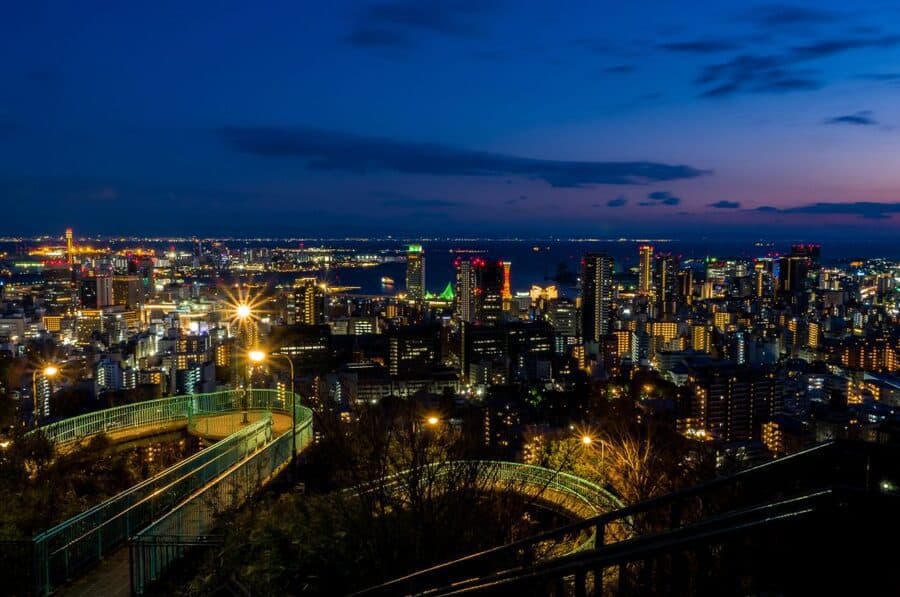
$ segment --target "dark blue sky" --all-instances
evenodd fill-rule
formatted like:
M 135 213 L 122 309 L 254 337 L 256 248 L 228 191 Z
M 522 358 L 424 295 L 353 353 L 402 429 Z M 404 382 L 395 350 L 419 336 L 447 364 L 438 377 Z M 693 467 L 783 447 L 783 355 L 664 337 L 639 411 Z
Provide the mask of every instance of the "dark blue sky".
M 5 7 L 0 29 L 0 191 L 3 234 L 51 232 L 68 225 L 86 233 L 147 233 L 356 235 L 361 234 L 623 235 L 816 237 L 897 235 L 900 205 L 900 5 L 886 1 L 774 3 L 726 2 L 542 2 L 499 0 L 250 3 L 217 1 L 126 3 L 22 1 Z

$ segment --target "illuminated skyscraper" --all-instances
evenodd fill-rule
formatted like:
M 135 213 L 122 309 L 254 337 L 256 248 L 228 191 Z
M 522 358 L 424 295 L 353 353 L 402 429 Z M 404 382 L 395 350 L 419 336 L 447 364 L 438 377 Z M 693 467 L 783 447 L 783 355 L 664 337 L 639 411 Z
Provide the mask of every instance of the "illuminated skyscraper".
M 295 278 L 293 286 L 287 297 L 287 320 L 289 324 L 314 325 L 324 323 L 324 295 L 314 277 Z
M 461 322 L 472 323 L 475 321 L 475 313 L 476 291 L 477 285 L 475 268 L 478 260 L 462 259 L 458 259 L 455 264 L 456 266 L 456 306 L 455 310 L 458 318 Z
M 503 262 L 488 261 L 482 258 L 458 259 L 455 264 L 457 273 L 456 294 L 456 314 L 460 321 L 481 325 L 496 325 L 499 321 L 502 310 L 504 281 L 504 267 Z
M 478 284 L 478 291 L 476 297 L 476 316 L 478 321 L 484 325 L 494 325 L 499 324 L 502 308 L 505 271 L 504 262 L 486 261 L 482 260 L 482 265 L 476 269 Z
M 652 290 L 653 266 L 653 246 L 649 245 L 643 245 L 639 247 L 639 281 L 638 290 L 641 295 L 650 295 Z
M 693 270 L 688 268 L 679 271 L 677 276 L 678 280 L 679 296 L 680 301 L 689 306 L 693 304 Z
M 412 302 L 419 303 L 423 301 L 425 293 L 425 255 L 422 246 L 418 244 L 410 244 L 407 253 L 406 290 L 408 299 Z
M 609 321 L 613 290 L 613 259 L 606 254 L 590 253 L 584 256 L 582 278 L 582 332 L 585 342 L 599 342 L 601 337 L 609 333 L 610 325 Z
M 660 315 L 671 314 L 675 311 L 678 301 L 678 290 L 677 277 L 679 262 L 678 257 L 670 253 L 666 254 L 661 254 L 656 257 L 656 264 L 654 280 L 654 292 L 657 304 L 657 311 Z

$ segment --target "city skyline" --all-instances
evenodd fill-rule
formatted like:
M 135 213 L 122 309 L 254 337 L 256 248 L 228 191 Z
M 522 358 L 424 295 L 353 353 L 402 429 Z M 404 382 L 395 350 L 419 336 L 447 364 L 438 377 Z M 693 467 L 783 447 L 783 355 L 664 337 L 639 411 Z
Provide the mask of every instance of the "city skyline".
M 402 1 L 346 2 L 333 6 L 275 6 L 264 12 L 235 4 L 162 5 L 147 15 L 133 7 L 15 6 L 2 26 L 4 55 L 18 57 L 0 66 L 7 83 L 0 97 L 0 183 L 8 216 L 0 234 L 42 233 L 72 225 L 86 234 L 358 235 L 637 236 L 724 238 L 889 238 L 897 232 L 899 172 L 890 157 L 897 143 L 895 101 L 900 34 L 892 28 L 898 9 L 887 2 L 863 2 L 851 9 L 839 2 L 727 5 L 693 2 L 675 7 L 657 1 L 641 9 L 580 2 L 555 10 L 538 3 L 455 1 L 429 5 Z

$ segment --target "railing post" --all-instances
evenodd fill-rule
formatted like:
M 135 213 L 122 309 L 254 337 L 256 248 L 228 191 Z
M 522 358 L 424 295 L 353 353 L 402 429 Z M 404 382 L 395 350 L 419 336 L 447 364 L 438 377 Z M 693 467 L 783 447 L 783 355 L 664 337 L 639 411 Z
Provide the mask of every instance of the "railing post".
M 578 568 L 580 569 L 576 570 L 574 582 L 575 582 L 575 597 L 586 597 L 586 571 L 582 568 Z

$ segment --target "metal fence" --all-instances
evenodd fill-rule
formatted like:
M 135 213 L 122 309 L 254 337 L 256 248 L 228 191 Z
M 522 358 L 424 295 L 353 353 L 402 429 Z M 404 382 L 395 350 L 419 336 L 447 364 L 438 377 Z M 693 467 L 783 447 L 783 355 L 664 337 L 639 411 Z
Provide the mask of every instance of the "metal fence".
M 40 433 L 56 445 L 61 445 L 103 433 L 111 433 L 128 429 L 177 422 L 188 417 L 191 402 L 202 395 L 184 395 L 147 401 L 108 409 L 86 414 L 52 423 L 29 433 Z M 233 390 L 215 394 L 232 394 Z
M 236 508 L 281 470 L 288 465 L 292 457 L 292 442 L 291 433 L 285 433 L 232 467 L 198 491 L 188 499 L 132 538 L 130 550 L 132 593 L 136 595 L 143 594 L 148 584 L 159 579 L 172 564 L 183 556 L 186 550 L 203 543 L 213 528 L 217 517 L 226 511 Z M 294 429 L 297 439 L 298 450 L 305 448 L 312 441 L 312 411 L 297 405 L 297 424 Z
M 114 408 L 57 422 L 42 428 L 39 432 L 59 446 L 98 434 L 184 422 L 190 427 L 210 416 L 245 409 L 260 412 L 252 424 L 236 426 L 235 433 L 135 486 L 34 537 L 30 547 L 32 566 L 21 567 L 23 577 L 31 577 L 29 584 L 36 594 L 47 594 L 125 543 L 131 536 L 176 507 L 200 489 L 264 447 L 287 442 L 290 460 L 290 432 L 280 437 L 281 442 L 272 442 L 273 429 L 271 411 L 289 411 L 289 397 L 283 391 L 258 389 L 245 392 L 235 390 L 167 398 Z M 312 412 L 295 403 L 298 427 L 311 428 Z

